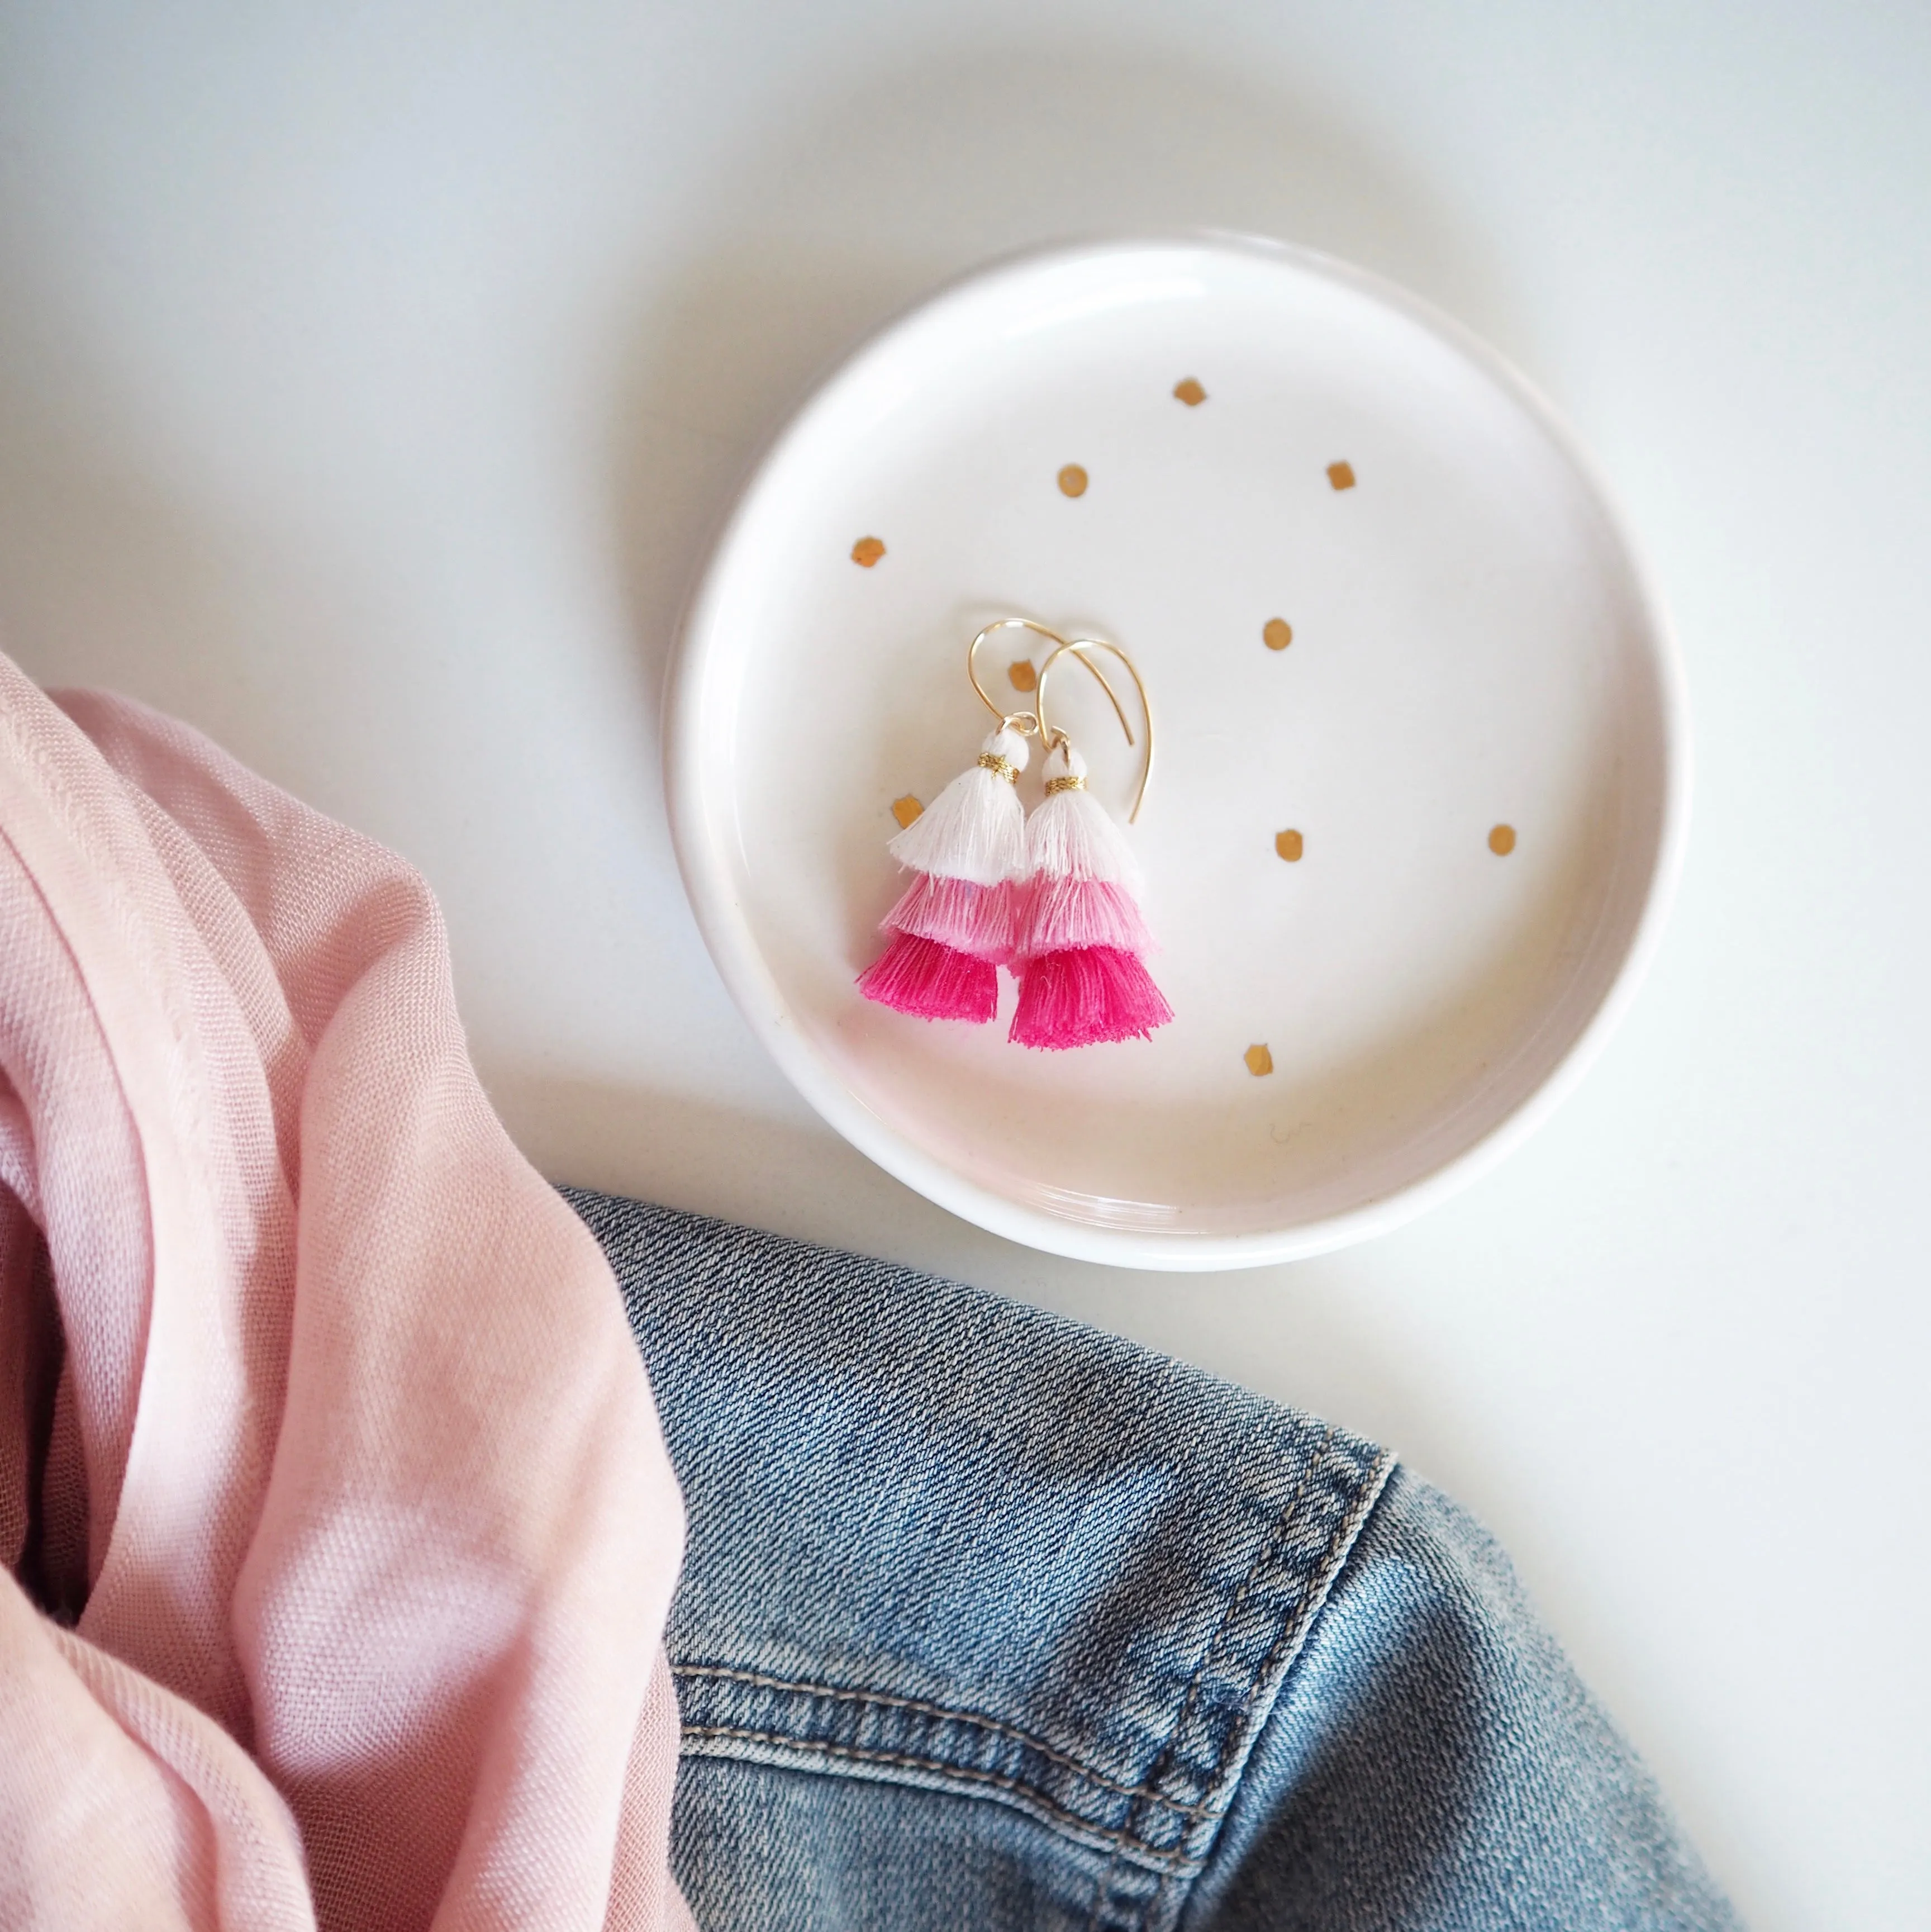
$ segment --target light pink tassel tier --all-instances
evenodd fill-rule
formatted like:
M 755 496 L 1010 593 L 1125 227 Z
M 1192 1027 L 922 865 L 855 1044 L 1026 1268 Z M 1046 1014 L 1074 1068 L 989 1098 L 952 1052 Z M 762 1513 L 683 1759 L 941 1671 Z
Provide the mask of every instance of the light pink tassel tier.
M 881 930 L 915 934 L 977 958 L 1003 965 L 1012 958 L 1017 942 L 1015 897 L 1020 889 L 1008 880 L 987 886 L 969 880 L 935 877 L 919 874 L 882 922 Z
M 1153 950 L 1153 943 L 1139 906 L 1124 885 L 1108 880 L 1039 877 L 1024 887 L 1022 950 L 1031 957 L 1059 951 L 1104 946 L 1141 956 Z
M 1119 826 L 1083 788 L 1086 767 L 1078 753 L 1063 743 L 1050 752 L 1045 768 L 1048 793 L 1027 830 L 1033 877 L 1024 897 L 1015 970 L 1020 976 L 1020 998 L 1009 1037 L 1021 1046 L 1054 1050 L 1145 1037 L 1174 1016 L 1141 961 L 1152 940 L 1135 896 L 1138 869 Z
M 985 739 L 978 763 L 949 784 L 930 808 L 891 842 L 889 849 L 916 877 L 881 924 L 890 939 L 886 952 L 858 978 L 859 989 L 868 999 L 918 1018 L 988 1023 L 997 1012 L 997 966 L 1012 959 L 1017 940 L 1015 882 L 1023 873 L 1026 851 L 1024 814 L 1015 790 L 1016 778 L 1028 758 L 1024 740 L 1003 726 Z

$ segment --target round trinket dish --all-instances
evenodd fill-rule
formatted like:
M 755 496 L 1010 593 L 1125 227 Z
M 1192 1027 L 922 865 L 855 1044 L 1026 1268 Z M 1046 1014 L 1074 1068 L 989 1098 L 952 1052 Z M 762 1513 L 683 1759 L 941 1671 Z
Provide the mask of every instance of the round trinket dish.
M 1657 938 L 1685 837 L 1689 758 L 1680 674 L 1661 610 L 1588 462 L 1545 402 L 1494 352 L 1413 297 L 1335 261 L 1258 240 L 1213 236 L 1068 247 L 1000 264 L 943 292 L 873 338 L 826 381 L 763 456 L 720 535 L 682 628 L 667 722 L 669 801 L 679 862 L 706 940 L 752 1027 L 812 1106 L 861 1150 L 937 1203 L 1013 1240 L 1096 1262 L 1180 1270 L 1302 1257 L 1389 1228 L 1443 1197 L 1518 1144 L 1579 1076 L 1627 1004 Z M 1148 962 L 1176 1017 L 1148 1039 L 1053 1053 L 1010 1043 L 1011 980 L 993 1024 L 922 1022 L 866 1002 L 854 982 L 883 945 L 877 926 L 904 884 L 886 842 L 973 758 L 991 721 L 965 679 L 967 643 L 1003 615 L 1116 643 L 1132 655 L 1151 694 L 1156 764 L 1132 842 L 1159 949 Z M 1139 770 L 1096 684 L 1076 672 L 1052 678 L 1054 710 L 1087 757 L 1091 792 L 1124 820 Z M 1027 710 L 1042 652 L 1020 631 L 979 660 L 989 689 Z M 1037 748 L 1020 795 L 1039 799 Z

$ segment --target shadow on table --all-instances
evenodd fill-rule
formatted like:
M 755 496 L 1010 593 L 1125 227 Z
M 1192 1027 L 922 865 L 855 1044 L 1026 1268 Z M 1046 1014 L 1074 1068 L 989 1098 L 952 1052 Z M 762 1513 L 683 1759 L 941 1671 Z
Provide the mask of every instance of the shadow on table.
M 553 1180 L 665 1204 L 927 1269 L 1043 1306 L 1117 1332 L 1393 1444 L 1426 1472 L 1453 1483 L 1469 1447 L 1409 1352 L 1388 1341 L 1360 1258 L 1345 1253 L 1285 1266 L 1202 1276 L 1102 1268 L 1020 1247 L 973 1227 L 916 1195 L 813 1119 L 778 1120 L 681 1094 L 640 1092 L 573 1077 L 504 1067 L 488 1071 L 489 1096 L 518 1145 Z
M 966 1273 L 977 1250 L 1006 1246 L 912 1192 L 832 1132 L 808 1117 L 791 1120 L 732 1108 L 688 1095 L 643 1092 L 580 1078 L 491 1067 L 486 1078 L 490 1097 L 519 1147 L 541 1171 L 556 1180 L 676 1206 L 827 1244 L 860 1247 L 887 1259 L 944 1256 L 922 1264 Z
M 1523 348 L 1480 250 L 1414 180 L 1370 152 L 1331 107 L 1170 51 L 1058 44 L 928 59 L 875 74 L 764 133 L 719 178 L 689 186 L 697 242 L 636 325 L 629 390 L 616 416 L 615 486 L 634 632 L 652 671 L 664 668 L 679 610 L 717 522 L 759 450 L 830 367 L 878 326 L 937 286 L 988 260 L 1032 244 L 1079 236 L 1219 228 L 1270 235 L 1342 256 L 1403 282 L 1519 354 Z

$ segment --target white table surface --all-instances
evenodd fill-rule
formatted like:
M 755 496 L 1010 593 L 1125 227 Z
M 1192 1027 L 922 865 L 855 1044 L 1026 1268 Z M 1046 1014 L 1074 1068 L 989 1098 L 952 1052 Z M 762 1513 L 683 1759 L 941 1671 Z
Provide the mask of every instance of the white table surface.
M 193 720 L 283 784 L 409 854 L 442 896 L 477 1060 L 512 1130 L 544 1171 L 927 1264 L 1108 1324 L 1389 1441 L 1484 1516 L 1757 1927 L 1918 1928 L 1931 1912 L 1931 1322 L 1926 1297 L 1931 624 L 1931 12 L 1921 7 L 1303 4 L 793 0 L 672 5 L 133 6 L 0 4 L 0 631 L 35 676 L 118 686 Z M 1241 1276 L 1146 1277 L 1054 1260 L 981 1235 L 906 1192 L 822 1130 L 751 1040 L 694 933 L 670 856 L 658 783 L 658 688 L 674 616 L 707 527 L 751 451 L 829 360 L 907 299 L 979 260 L 1039 238 L 1199 224 L 1249 228 L 1324 247 L 1405 281 L 1486 334 L 1548 388 L 1601 458 L 1674 606 L 1693 685 L 1699 775 L 1690 860 L 1670 938 L 1631 1021 L 1552 1126 L 1474 1190 L 1400 1234 L 1324 1260 Z

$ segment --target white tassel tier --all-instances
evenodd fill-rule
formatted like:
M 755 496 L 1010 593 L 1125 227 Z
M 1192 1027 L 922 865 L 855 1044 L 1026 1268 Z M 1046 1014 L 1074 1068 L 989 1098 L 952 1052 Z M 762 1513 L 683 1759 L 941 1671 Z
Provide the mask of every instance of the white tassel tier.
M 1141 890 L 1141 874 L 1136 859 L 1116 820 L 1085 790 L 1086 762 L 1077 750 L 1063 742 L 1050 750 L 1042 768 L 1047 795 L 1032 814 L 1026 830 L 1030 870 L 1036 876 L 1102 882 L 1123 886 L 1137 897 Z
M 1026 820 L 1014 780 L 1028 761 L 1027 746 L 1021 734 L 1002 725 L 985 740 L 979 762 L 951 782 L 920 816 L 889 842 L 888 849 L 902 866 L 936 878 L 960 879 L 988 887 L 1024 877 L 1027 868 Z

